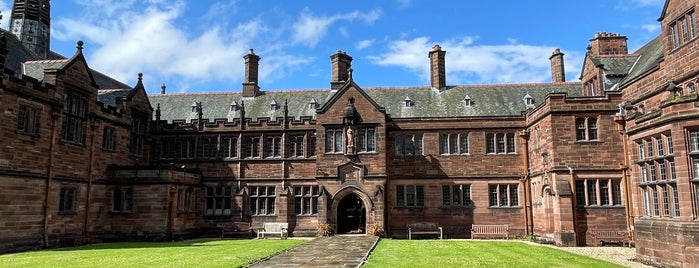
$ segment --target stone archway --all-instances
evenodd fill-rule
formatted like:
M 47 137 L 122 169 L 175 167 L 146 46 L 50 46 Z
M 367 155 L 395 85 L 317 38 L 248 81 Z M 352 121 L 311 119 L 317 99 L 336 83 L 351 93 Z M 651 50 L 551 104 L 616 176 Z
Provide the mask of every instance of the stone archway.
M 355 186 L 348 186 L 338 191 L 332 198 L 332 203 L 330 213 L 331 218 L 330 222 L 334 225 L 336 234 L 366 233 L 366 225 L 374 222 L 373 216 L 373 203 L 369 197 L 359 188 Z
M 339 201 L 337 209 L 337 233 L 340 234 L 361 233 L 365 233 L 366 229 L 366 208 L 361 199 L 355 194 L 351 193 L 346 195 Z

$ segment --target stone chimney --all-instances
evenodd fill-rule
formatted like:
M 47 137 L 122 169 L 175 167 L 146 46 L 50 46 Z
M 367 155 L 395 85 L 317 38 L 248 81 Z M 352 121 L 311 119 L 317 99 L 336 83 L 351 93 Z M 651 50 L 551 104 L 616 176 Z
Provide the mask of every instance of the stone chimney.
M 350 72 L 352 57 L 348 55 L 344 52 L 339 49 L 336 53 L 330 56 L 331 61 L 332 65 L 331 90 L 338 90 L 344 83 L 350 79 Z
M 590 44 L 588 48 L 591 53 L 596 56 L 607 55 L 624 55 L 628 54 L 627 41 L 627 36 L 622 36 L 617 33 L 600 32 L 595 34 L 594 38 L 590 40 Z
M 561 52 L 559 48 L 556 48 L 550 57 L 552 78 L 552 83 L 561 83 L 565 82 L 564 56 L 564 53 Z
M 442 90 L 446 89 L 446 78 L 445 57 L 446 51 L 441 50 L 441 48 L 438 44 L 433 46 L 432 51 L 429 52 L 430 64 L 430 75 L 431 87 L 435 89 Z
M 243 97 L 254 97 L 259 95 L 258 74 L 258 69 L 259 65 L 260 57 L 254 54 L 254 50 L 250 49 L 248 54 L 243 57 L 245 61 L 245 78 L 243 84 Z

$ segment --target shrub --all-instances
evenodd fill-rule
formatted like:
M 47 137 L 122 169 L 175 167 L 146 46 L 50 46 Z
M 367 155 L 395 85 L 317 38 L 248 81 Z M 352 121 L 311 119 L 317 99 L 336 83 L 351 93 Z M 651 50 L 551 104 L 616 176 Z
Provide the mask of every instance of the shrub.
M 332 233 L 332 227 L 330 224 L 326 223 L 319 223 L 316 227 L 316 235 L 319 236 L 330 236 Z

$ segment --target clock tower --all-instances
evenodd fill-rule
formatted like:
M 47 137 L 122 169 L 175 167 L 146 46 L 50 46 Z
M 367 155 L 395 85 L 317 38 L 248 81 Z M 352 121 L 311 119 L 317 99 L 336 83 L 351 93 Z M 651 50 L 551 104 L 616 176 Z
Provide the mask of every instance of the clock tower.
M 50 0 L 15 0 L 13 6 L 10 21 L 10 32 L 18 37 L 25 47 L 34 52 L 39 57 L 44 59 L 48 58 L 50 47 Z

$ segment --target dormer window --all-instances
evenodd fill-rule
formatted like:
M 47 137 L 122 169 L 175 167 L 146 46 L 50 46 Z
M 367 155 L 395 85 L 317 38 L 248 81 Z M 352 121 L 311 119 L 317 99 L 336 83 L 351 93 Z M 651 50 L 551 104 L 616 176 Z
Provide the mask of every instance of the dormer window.
M 273 99 L 270 103 L 270 109 L 273 110 L 273 111 L 278 109 L 279 108 L 279 104 L 276 102 L 277 101 Z
M 318 107 L 318 103 L 315 98 L 312 98 L 309 102 L 309 107 L 312 109 L 316 109 Z
M 197 112 L 197 108 L 198 104 L 196 101 L 192 103 L 191 108 L 192 108 L 191 111 L 193 112 Z
M 530 106 L 534 105 L 534 100 L 532 96 L 527 93 L 524 97 L 523 99 L 525 103 L 525 105 Z
M 234 100 L 233 100 L 230 105 L 230 111 L 236 111 L 240 108 L 239 107 L 238 103 Z
M 467 107 L 471 107 L 473 104 L 473 102 L 471 98 L 469 97 L 471 96 L 466 95 L 463 100 L 464 105 Z
M 408 97 L 410 96 L 406 96 L 406 98 L 404 100 L 404 106 L 407 107 L 412 107 L 414 105 L 413 101 Z

